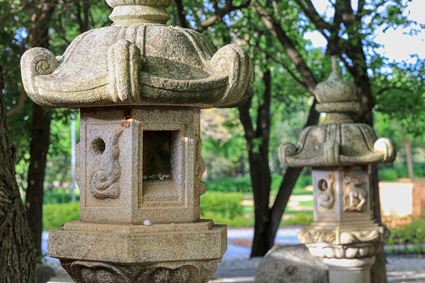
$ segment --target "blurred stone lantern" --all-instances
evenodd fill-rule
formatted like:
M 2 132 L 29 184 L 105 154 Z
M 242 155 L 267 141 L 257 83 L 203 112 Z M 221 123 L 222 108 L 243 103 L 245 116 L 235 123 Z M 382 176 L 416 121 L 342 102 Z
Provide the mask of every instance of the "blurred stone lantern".
M 372 207 L 372 198 L 371 165 L 394 160 L 396 152 L 392 142 L 386 138 L 377 139 L 374 131 L 368 124 L 354 123 L 353 118 L 359 111 L 360 105 L 357 98 L 355 86 L 348 82 L 342 80 L 339 74 L 336 58 L 333 58 L 333 69 L 329 79 L 318 85 L 316 91 L 316 98 L 318 102 L 316 110 L 326 114 L 324 121 L 317 126 L 308 127 L 301 133 L 298 145 L 286 144 L 281 146 L 279 153 L 280 161 L 292 167 L 312 167 L 312 177 L 314 200 L 314 221 L 310 226 L 302 230 L 299 236 L 300 240 L 306 245 L 313 256 L 321 257 L 329 269 L 330 282 L 370 282 L 370 268 L 383 241 L 384 227 L 378 225 L 374 219 Z
M 32 48 L 24 54 L 21 61 L 22 76 L 25 89 L 33 101 L 42 106 L 81 108 L 80 141 L 77 154 L 78 182 L 81 192 L 81 221 L 66 223 L 61 230 L 49 233 L 49 255 L 60 259 L 63 266 L 76 282 L 205 282 L 209 280 L 226 249 L 226 228 L 207 220 L 200 220 L 200 196 L 205 190 L 201 180 L 204 169 L 200 153 L 200 109 L 205 108 L 234 106 L 245 98 L 246 91 L 251 79 L 250 61 L 244 50 L 236 45 L 229 45 L 217 51 L 208 39 L 196 31 L 164 25 L 169 18 L 165 9 L 171 4 L 172 0 L 106 0 L 113 10 L 110 17 L 114 25 L 89 31 L 76 38 L 60 58 L 44 48 Z

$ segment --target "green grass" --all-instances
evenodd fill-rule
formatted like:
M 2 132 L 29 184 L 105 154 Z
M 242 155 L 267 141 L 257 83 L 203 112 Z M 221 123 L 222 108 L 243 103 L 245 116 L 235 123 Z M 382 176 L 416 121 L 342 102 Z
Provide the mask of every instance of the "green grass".
M 303 212 L 302 213 L 296 214 L 291 217 L 286 217 L 286 219 L 281 221 L 281 225 L 289 226 L 294 225 L 308 225 L 312 223 L 313 221 L 313 213 Z

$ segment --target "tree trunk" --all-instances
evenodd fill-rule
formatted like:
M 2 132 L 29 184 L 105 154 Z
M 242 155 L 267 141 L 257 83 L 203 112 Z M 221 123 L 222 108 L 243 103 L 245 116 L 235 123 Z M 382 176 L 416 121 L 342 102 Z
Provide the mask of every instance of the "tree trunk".
M 263 99 L 263 103 L 259 108 L 257 112 L 257 118 L 256 129 L 254 129 L 249 111 L 251 104 L 251 100 L 239 107 L 240 120 L 244 128 L 248 151 L 248 158 L 250 166 L 250 174 L 254 196 L 255 210 L 255 225 L 254 236 L 251 253 L 251 257 L 264 256 L 273 246 L 283 213 L 287 205 L 293 189 L 298 178 L 303 169 L 299 168 L 288 168 L 282 180 L 278 194 L 272 207 L 269 207 L 272 175 L 269 165 L 269 153 L 270 123 L 271 115 L 270 111 L 271 95 L 271 74 L 269 70 L 266 70 L 263 76 L 263 81 L 265 88 Z M 305 127 L 317 124 L 319 120 L 320 114 L 315 109 L 316 101 L 314 101 L 309 112 Z
M 41 107 L 33 103 L 31 131 L 31 135 L 32 139 L 30 145 L 30 161 L 27 180 L 28 184 L 26 197 L 26 201 L 28 214 L 28 221 L 34 236 L 34 240 L 37 258 L 40 259 L 41 253 L 42 229 L 42 212 L 44 192 L 44 180 L 46 168 L 47 156 L 50 140 L 50 130 L 51 116 L 49 112 Z
M 4 107 L 1 95 L 0 96 L 0 192 L 0 282 L 14 283 L 17 282 L 33 282 L 35 265 L 34 256 L 34 250 L 31 233 L 26 220 L 24 207 L 22 203 L 18 187 L 15 176 L 15 156 L 14 158 L 15 149 L 10 143 L 6 126 Z M 0 66 L 0 94 L 3 89 L 2 76 L 2 70 Z
M 44 180 L 46 168 L 47 156 L 50 140 L 50 130 L 51 116 L 49 112 L 33 102 L 32 109 L 31 137 L 30 150 L 30 157 L 27 181 L 27 188 L 26 201 L 28 216 L 28 221 L 31 229 L 34 235 L 34 239 L 37 259 L 41 259 L 42 214 Z M 47 48 L 49 44 L 49 26 L 51 18 L 55 5 L 55 1 L 45 1 L 36 7 L 34 12 L 31 17 L 32 22 L 29 31 L 30 47 L 43 47 Z
M 253 194 L 255 206 L 254 210 L 255 218 L 255 224 L 254 237 L 252 247 L 251 256 L 257 256 L 267 253 L 266 246 L 263 240 L 263 234 L 267 232 L 267 224 L 269 220 L 267 216 L 269 211 L 269 201 L 271 186 L 271 171 L 269 167 L 269 149 L 270 127 L 270 112 L 272 88 L 272 79 L 270 70 L 266 69 L 263 75 L 264 91 L 261 104 L 257 110 L 256 130 L 254 128 L 249 111 L 250 111 L 252 96 L 250 100 L 239 107 L 240 120 L 244 128 L 248 151 L 248 156 Z
M 411 142 L 409 141 L 405 141 L 405 150 L 406 160 L 408 171 L 408 176 L 412 181 L 414 178 L 414 170 L 412 157 L 411 148 Z
M 265 212 L 263 218 L 267 220 L 266 222 L 262 223 L 262 229 L 254 234 L 254 244 L 257 236 L 257 242 L 261 242 L 260 248 L 251 252 L 251 256 L 264 256 L 273 246 L 275 242 L 275 238 L 284 212 L 291 196 L 297 180 L 303 169 L 304 168 L 287 168 L 279 187 L 278 193 L 272 207 Z M 310 109 L 308 117 L 304 127 L 315 125 L 318 123 L 320 115 L 315 109 L 316 101 L 314 101 Z

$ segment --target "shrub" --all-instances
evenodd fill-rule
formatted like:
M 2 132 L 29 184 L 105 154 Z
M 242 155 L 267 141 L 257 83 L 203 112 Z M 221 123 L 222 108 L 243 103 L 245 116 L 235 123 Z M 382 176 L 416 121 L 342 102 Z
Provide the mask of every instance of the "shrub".
M 252 192 L 250 179 L 246 176 L 247 177 L 231 178 L 224 179 L 208 180 L 206 181 L 207 191 L 210 192 L 216 192 L 239 193 L 250 193 Z
M 202 216 L 207 215 L 221 216 L 226 218 L 231 219 L 242 216 L 244 216 L 244 211 L 243 207 L 241 203 L 244 199 L 244 195 L 240 193 L 223 193 L 209 192 L 201 197 L 201 210 Z
M 420 219 L 418 219 L 407 225 L 400 227 L 392 229 L 390 236 L 386 242 L 387 244 L 394 245 L 400 245 L 402 249 L 398 248 L 393 251 L 396 252 L 423 253 L 425 252 L 424 245 L 425 247 L 425 215 Z
M 47 231 L 48 230 L 61 228 L 60 227 L 64 224 L 71 221 L 79 219 L 80 213 L 80 206 L 79 202 L 71 202 L 73 203 L 55 204 L 45 204 L 43 207 L 43 230 Z
M 44 204 L 50 204 L 67 203 L 71 202 L 72 198 L 71 193 L 69 189 L 52 189 L 54 190 L 47 191 L 45 192 L 43 200 Z M 80 199 L 79 191 L 78 194 L 76 189 L 77 196 L 76 194 L 76 201 Z
M 242 177 L 234 178 L 220 179 L 206 180 L 207 191 L 210 192 L 243 193 L 246 194 L 252 193 L 251 181 L 249 176 L 244 176 Z M 305 190 L 305 186 L 311 185 L 311 177 L 309 172 L 306 172 L 299 177 L 295 186 L 293 193 L 297 195 L 306 194 L 311 194 L 311 192 Z M 277 194 L 280 184 L 282 180 L 282 176 L 278 175 L 272 175 L 272 193 Z

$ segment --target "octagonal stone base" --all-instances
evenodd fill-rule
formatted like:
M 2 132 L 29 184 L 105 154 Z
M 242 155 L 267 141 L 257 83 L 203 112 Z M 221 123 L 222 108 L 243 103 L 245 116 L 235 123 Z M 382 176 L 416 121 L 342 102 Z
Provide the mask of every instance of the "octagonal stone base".
M 208 282 L 215 271 L 219 260 L 190 261 L 166 262 L 155 264 L 121 264 L 106 262 L 91 261 L 71 260 L 61 259 L 61 263 L 65 269 L 75 282 L 80 283 L 137 283 L 160 282 L 193 283 Z
M 203 221 L 195 223 L 142 225 L 96 224 L 77 221 L 66 224 L 61 230 L 49 232 L 49 255 L 60 259 L 62 264 L 74 281 L 79 283 L 122 282 L 208 282 L 227 248 L 227 235 L 225 226 L 214 225 L 212 221 Z

